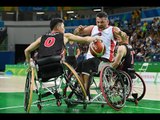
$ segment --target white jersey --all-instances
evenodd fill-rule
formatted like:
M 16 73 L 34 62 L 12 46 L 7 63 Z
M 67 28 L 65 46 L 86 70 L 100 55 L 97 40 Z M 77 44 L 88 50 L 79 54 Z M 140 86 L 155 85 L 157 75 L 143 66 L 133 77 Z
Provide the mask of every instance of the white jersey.
M 101 57 L 105 58 L 109 59 L 107 60 L 113 61 L 114 55 L 114 51 L 116 44 L 116 40 L 114 39 L 113 32 L 113 26 L 110 26 L 104 30 L 100 31 L 99 29 L 98 31 L 98 26 L 94 26 L 91 32 L 91 36 L 94 37 L 100 37 L 101 41 L 102 40 L 106 47 L 106 51 L 104 55 Z M 87 54 L 86 59 L 88 59 L 94 57 L 90 52 L 89 48 Z

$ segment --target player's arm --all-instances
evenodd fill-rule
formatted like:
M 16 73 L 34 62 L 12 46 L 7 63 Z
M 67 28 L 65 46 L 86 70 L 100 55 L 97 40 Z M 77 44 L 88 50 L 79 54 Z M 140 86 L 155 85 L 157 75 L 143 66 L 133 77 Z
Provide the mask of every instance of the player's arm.
M 36 41 L 30 44 L 24 51 L 25 56 L 26 60 L 26 62 L 28 62 L 29 64 L 31 56 L 31 52 L 35 50 L 39 47 L 41 41 L 41 37 L 39 37 Z
M 113 34 L 114 38 L 118 40 L 119 41 L 124 41 L 128 39 L 128 37 L 126 33 L 122 31 L 117 27 L 113 27 Z
M 64 48 L 62 54 L 62 60 L 65 60 L 66 52 L 66 48 Z
M 64 57 L 65 56 L 67 52 L 66 53 L 66 48 L 64 48 L 63 53 Z
M 83 37 L 69 33 L 65 33 L 64 35 L 65 39 L 68 39 L 65 41 L 69 40 L 67 41 L 71 40 L 79 43 L 84 43 L 88 42 L 89 43 L 97 39 L 95 37 L 91 37 L 89 36 Z
M 121 61 L 122 57 L 126 55 L 126 49 L 124 45 L 122 45 L 118 47 L 117 54 L 113 63 L 111 63 L 111 64 L 113 68 L 117 68 Z
M 92 28 L 93 30 L 94 25 L 87 26 L 83 26 L 82 25 L 78 26 L 74 31 L 74 34 L 77 35 L 86 35 L 90 36 L 91 34 Z
M 66 35 L 64 33 L 64 44 L 65 44 L 69 41 Z
M 77 59 L 80 54 L 81 53 L 79 47 L 77 47 L 76 54 L 77 52 L 76 57 Z M 77 46 L 78 46 L 78 45 L 77 44 Z

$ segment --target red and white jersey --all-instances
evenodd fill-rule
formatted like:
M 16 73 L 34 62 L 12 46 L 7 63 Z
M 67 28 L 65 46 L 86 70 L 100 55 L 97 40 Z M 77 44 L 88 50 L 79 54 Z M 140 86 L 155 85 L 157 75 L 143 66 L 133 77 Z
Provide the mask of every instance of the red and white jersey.
M 106 47 L 106 51 L 104 55 L 101 57 L 105 58 L 109 59 L 107 60 L 113 61 L 114 55 L 114 51 L 116 44 L 116 40 L 114 39 L 113 32 L 113 26 L 109 26 L 109 27 L 101 31 L 98 29 L 98 26 L 94 26 L 91 32 L 91 36 L 94 37 L 100 37 L 101 41 L 102 40 Z M 94 57 L 90 52 L 88 48 L 88 50 L 86 58 L 87 59 Z

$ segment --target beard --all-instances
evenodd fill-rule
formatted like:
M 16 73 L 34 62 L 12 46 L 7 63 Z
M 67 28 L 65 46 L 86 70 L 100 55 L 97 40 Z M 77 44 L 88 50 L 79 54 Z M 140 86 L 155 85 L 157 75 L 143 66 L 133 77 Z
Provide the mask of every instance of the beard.
M 106 29 L 106 26 L 98 26 L 99 29 L 102 30 Z

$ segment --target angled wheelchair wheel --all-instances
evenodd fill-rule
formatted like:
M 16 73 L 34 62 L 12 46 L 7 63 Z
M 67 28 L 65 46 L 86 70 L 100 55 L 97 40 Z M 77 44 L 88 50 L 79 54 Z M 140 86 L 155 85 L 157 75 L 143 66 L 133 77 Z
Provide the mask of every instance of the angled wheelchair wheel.
M 144 81 L 141 76 L 137 73 L 135 71 L 135 76 L 137 76 L 133 79 L 132 80 L 132 92 L 131 93 L 132 97 L 137 97 L 135 98 L 139 101 L 145 96 L 146 90 L 146 86 Z
M 124 71 L 118 70 L 118 71 L 120 75 L 123 80 L 126 92 L 126 98 L 127 98 L 131 95 L 132 87 L 132 81 L 130 76 Z
M 118 71 L 108 66 L 105 66 L 100 73 L 100 88 L 103 96 L 105 100 L 109 106 L 116 110 L 119 110 L 123 108 L 125 104 L 126 100 L 126 95 L 125 90 L 124 83 L 122 79 L 120 73 L 119 75 Z
M 64 62 L 63 63 L 64 67 L 71 71 L 69 75 L 67 74 L 65 74 L 66 85 L 63 91 L 65 93 L 63 93 L 66 99 L 65 100 L 65 101 L 69 108 L 69 106 L 71 106 L 78 105 L 75 103 L 79 103 L 76 101 L 79 100 L 85 101 L 87 95 L 84 87 L 79 76 L 76 71 L 75 71 L 73 67 L 71 67 L 68 63 Z
M 31 106 L 32 102 L 33 87 L 34 77 L 34 71 L 32 67 L 30 71 L 29 70 L 26 78 L 25 86 L 24 95 L 24 108 L 27 113 L 31 112 L 30 111 Z

